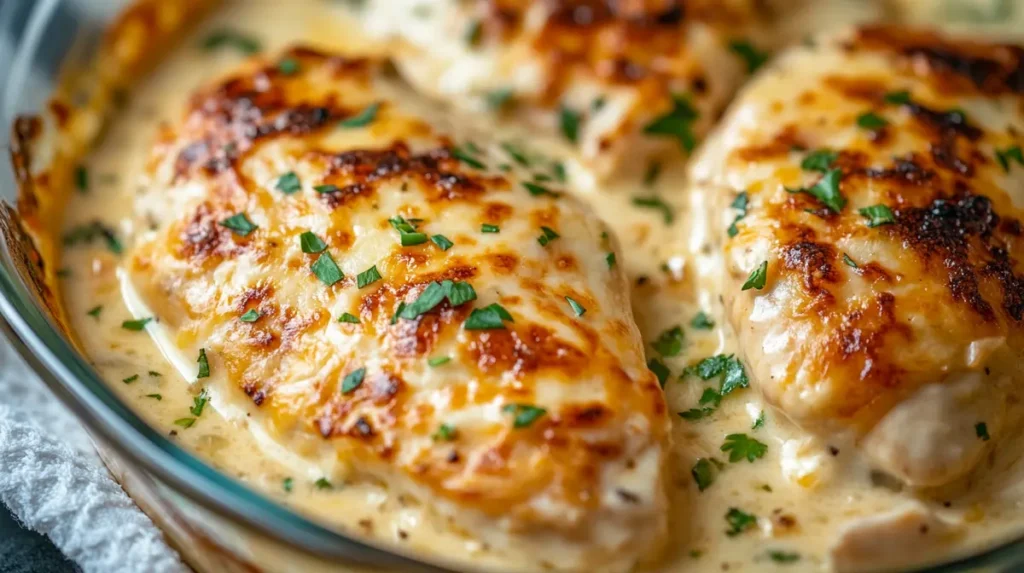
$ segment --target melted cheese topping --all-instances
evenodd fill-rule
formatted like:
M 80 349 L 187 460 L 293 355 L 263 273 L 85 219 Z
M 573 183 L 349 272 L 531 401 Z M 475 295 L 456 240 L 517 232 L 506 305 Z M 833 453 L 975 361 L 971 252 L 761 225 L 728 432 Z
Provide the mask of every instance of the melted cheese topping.
M 497 538 L 481 537 L 488 531 L 451 524 L 431 491 L 423 495 L 396 482 L 369 481 L 343 467 L 322 436 L 302 437 L 271 419 L 294 423 L 297 401 L 268 416 L 223 375 L 232 369 L 220 352 L 239 353 L 237 337 L 261 326 L 237 323 L 237 293 L 268 270 L 248 252 L 211 252 L 218 262 L 198 271 L 217 296 L 195 291 L 191 280 L 169 283 L 181 287 L 162 292 L 158 286 L 181 271 L 172 250 L 147 248 L 151 241 L 174 241 L 167 228 L 188 223 L 181 215 L 197 207 L 206 191 L 190 177 L 169 185 L 171 149 L 148 153 L 155 139 L 176 150 L 179 130 L 208 128 L 178 121 L 193 92 L 211 94 L 207 82 L 236 70 L 243 57 L 229 48 L 211 53 L 198 48 L 212 32 L 229 28 L 258 38 L 268 54 L 288 49 L 298 40 L 322 50 L 365 49 L 335 9 L 313 0 L 284 3 L 231 3 L 213 16 L 133 92 L 86 163 L 89 192 L 72 196 L 65 215 L 67 234 L 98 221 L 157 258 L 151 273 L 104 250 L 101 242 L 66 247 L 63 258 L 66 307 L 84 348 L 114 387 L 153 424 L 218 467 L 304 513 L 349 533 L 385 541 L 428 557 L 437 555 L 504 570 L 534 571 L 542 567 L 575 568 L 581 555 L 568 550 L 560 564 L 545 558 L 572 547 L 558 534 L 547 549 L 537 540 L 534 553 L 515 549 L 499 526 Z M 719 215 L 733 219 L 728 188 L 700 188 L 689 198 L 682 195 L 686 167 L 681 161 L 664 159 L 658 177 L 642 183 L 647 161 L 631 161 L 626 174 L 600 184 L 584 170 L 571 170 L 563 191 L 583 199 L 619 239 L 616 262 L 631 284 L 631 307 L 649 358 L 668 368 L 664 395 L 670 412 L 700 411 L 699 419 L 672 415 L 667 548 L 662 557 L 637 568 L 644 572 L 756 570 L 781 563 L 795 570 L 857 570 L 933 562 L 981 549 L 1019 530 L 1021 468 L 1017 456 L 994 456 L 969 490 L 913 490 L 875 472 L 850 433 L 809 435 L 749 389 L 735 389 L 716 408 L 706 389 L 721 390 L 721 374 L 706 381 L 683 371 L 706 357 L 735 355 L 739 348 L 720 301 L 735 286 L 711 270 L 725 268 L 726 259 L 708 235 L 720 236 Z M 597 223 L 582 208 L 558 206 L 561 242 L 571 236 L 588 270 L 570 282 L 600 303 L 583 302 L 587 319 L 629 321 L 607 269 Z M 296 230 L 314 229 L 326 237 L 327 221 L 309 187 L 325 172 L 323 164 L 276 142 L 268 152 L 243 163 L 242 172 L 269 196 L 281 172 L 294 167 L 303 185 Z M 324 308 L 323 341 L 360 353 L 374 369 L 388 359 L 382 347 L 350 348 L 352 326 L 332 321 L 341 312 L 363 313 L 340 291 L 359 290 L 345 283 L 327 306 L 321 298 L 327 289 L 309 276 L 289 269 L 294 279 L 281 287 L 301 314 Z M 499 143 L 484 145 L 489 164 L 503 152 L 499 142 L 515 142 L 542 156 L 588 164 L 554 137 L 540 137 L 515 122 L 473 116 L 474 132 L 443 125 L 444 134 Z M 396 231 L 376 219 L 359 226 L 376 239 L 356 249 L 357 258 L 337 256 L 347 277 L 352 277 L 395 250 Z M 538 252 L 534 234 L 504 224 L 498 237 L 481 237 L 475 208 L 459 207 L 467 220 L 446 219 L 461 234 L 482 240 L 514 241 L 519 255 Z M 531 300 L 513 310 L 517 321 L 553 323 L 560 332 L 574 321 L 565 305 L 542 314 Z M 760 457 L 730 459 L 721 448 L 730 434 L 742 434 L 767 446 Z M 216 209 L 260 208 L 253 218 L 263 231 L 280 232 L 276 215 L 264 201 L 236 206 L 230 193 Z M 432 417 L 423 427 L 401 437 L 402 446 L 433 453 L 438 446 L 427 438 L 440 418 Z M 634 468 L 644 481 L 622 480 L 620 485 L 655 507 L 651 467 Z M 481 303 L 496 301 L 529 277 L 514 276 L 477 289 Z M 944 416 L 951 409 L 924 398 L 909 401 L 905 419 Z M 456 422 L 508 428 L 509 418 L 493 406 Z M 211 378 L 196 381 L 198 350 L 211 335 Z M 455 143 L 436 140 L 436 124 L 408 152 L 413 155 Z M 477 377 L 481 368 L 458 352 L 444 368 Z M 164 319 L 147 327 L 151 336 L 122 328 L 122 321 L 156 315 Z M 283 240 L 280 261 L 297 260 L 299 270 L 309 263 L 290 239 Z M 623 355 L 616 356 L 637 378 L 640 367 L 628 332 Z M 562 404 L 565 379 L 534 400 Z M 393 109 L 383 108 L 388 132 L 373 133 L 374 146 L 388 146 Z M 392 327 L 375 311 L 368 314 L 371 328 L 385 338 Z M 414 377 L 427 388 L 442 373 L 419 366 Z M 211 398 L 199 417 L 190 411 L 203 388 Z M 370 101 L 341 99 L 346 117 Z M 420 206 L 431 228 L 446 212 Z M 378 217 L 385 220 L 407 205 L 388 202 Z M 352 429 L 352 418 L 335 416 L 330 429 Z M 440 341 L 444 355 L 459 347 L 459 335 Z M 883 464 L 893 450 L 883 442 L 873 454 Z M 411 108 L 411 116 L 442 117 L 429 108 Z M 441 158 L 453 170 L 474 177 L 481 175 Z M 629 565 L 630 550 L 624 560 L 605 564 L 618 570 Z M 333 137 L 370 137 L 369 129 Z M 430 192 L 417 181 L 412 192 L 421 197 Z M 514 166 L 514 173 L 493 176 L 522 178 L 527 173 Z M 356 145 L 356 139 L 332 140 L 331 145 Z M 269 309 L 266 319 L 277 321 L 281 309 Z M 647 207 L 658 197 L 668 211 Z M 961 391 L 971 396 L 972 380 L 964 380 Z M 899 539 L 899 554 L 883 550 Z M 231 246 L 238 240 L 229 234 L 220 245 Z M 388 297 L 413 298 L 414 289 Z M 361 85 L 352 97 L 373 92 Z M 187 429 L 174 421 L 195 418 Z M 539 519 L 549 525 L 565 517 Z M 327 81 L 313 90 L 332 89 Z M 713 220 L 705 215 L 716 204 Z

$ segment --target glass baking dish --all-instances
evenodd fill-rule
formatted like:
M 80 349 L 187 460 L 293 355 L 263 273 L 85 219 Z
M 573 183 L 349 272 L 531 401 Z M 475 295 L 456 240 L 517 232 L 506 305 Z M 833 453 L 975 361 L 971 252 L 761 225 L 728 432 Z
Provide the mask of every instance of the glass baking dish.
M 71 408 L 90 432 L 114 476 L 153 519 L 194 568 L 201 571 L 443 571 L 455 568 L 451 563 L 429 563 L 401 553 L 398 548 L 343 535 L 319 525 L 218 472 L 147 425 L 113 393 L 56 324 L 34 282 L 32 249 L 26 250 L 17 222 L 17 168 L 6 159 L 0 162 L 0 318 L 0 331 L 46 384 Z M 88 61 L 101 31 L 128 0 L 1 0 L 0 9 L 0 103 L 0 123 L 10 127 L 19 114 L 36 113 L 55 88 L 60 70 Z M 934 569 L 938 571 L 1015 571 L 1024 569 L 1024 538 L 1013 540 L 985 553 Z M 0 140 L 9 153 L 12 145 L 8 129 L 4 126 Z

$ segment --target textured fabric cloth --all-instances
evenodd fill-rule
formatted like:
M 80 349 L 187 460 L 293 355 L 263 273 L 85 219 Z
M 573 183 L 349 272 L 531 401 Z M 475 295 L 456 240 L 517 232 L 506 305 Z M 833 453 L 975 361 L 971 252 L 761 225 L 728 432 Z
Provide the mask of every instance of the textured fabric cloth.
M 151 521 L 131 500 L 105 469 L 84 430 L 0 338 L 0 490 L 0 499 L 24 526 L 48 536 L 59 549 L 86 573 L 175 573 L 188 571 Z

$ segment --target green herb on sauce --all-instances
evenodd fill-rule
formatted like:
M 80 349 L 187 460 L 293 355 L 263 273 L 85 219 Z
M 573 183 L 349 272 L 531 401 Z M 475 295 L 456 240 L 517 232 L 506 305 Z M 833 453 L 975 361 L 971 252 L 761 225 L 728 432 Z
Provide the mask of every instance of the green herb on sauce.
M 735 536 L 755 527 L 757 522 L 756 516 L 745 512 L 737 508 L 730 508 L 725 516 L 729 529 L 726 530 L 726 534 L 731 537 Z
M 488 224 L 482 224 L 481 228 L 481 232 L 491 234 L 499 233 L 500 229 L 498 225 Z
M 669 368 L 659 360 L 653 358 L 648 360 L 647 365 L 649 370 L 654 373 L 661 387 L 663 387 L 668 379 L 671 375 Z
M 205 348 L 200 348 L 198 359 L 197 358 L 198 368 L 197 379 L 208 378 L 210 375 L 210 368 Z
M 696 137 L 693 131 L 693 124 L 699 115 L 686 96 L 680 95 L 673 95 L 673 108 L 663 115 L 656 118 L 645 126 L 643 132 L 648 135 L 661 136 L 675 138 L 687 153 L 692 152 L 696 144 Z
M 131 383 L 136 381 L 139 379 L 139 375 L 135 373 L 135 375 L 130 376 L 123 379 L 122 382 L 126 384 L 131 384 Z
M 352 314 L 347 312 L 345 312 L 339 317 L 338 322 L 344 323 L 355 324 L 360 324 L 359 318 Z
M 745 291 L 751 289 L 762 290 L 766 284 L 767 274 L 767 261 L 763 261 L 757 268 L 752 271 L 743 285 L 741 290 Z
M 348 118 L 339 122 L 338 125 L 343 128 L 355 128 L 364 127 L 374 121 L 381 105 L 378 101 L 368 106 L 354 116 Z
M 439 425 L 439 426 L 436 432 L 432 435 L 432 439 L 436 441 L 452 441 L 456 439 L 458 432 L 454 425 L 443 423 Z
M 382 277 L 375 265 L 365 271 L 357 275 L 357 288 L 361 289 L 374 283 L 382 279 Z
M 699 458 L 691 469 L 691 474 L 701 493 L 713 484 L 716 470 L 715 466 L 707 458 Z
M 308 254 L 315 254 L 324 251 L 327 247 L 326 243 L 320 239 L 317 235 L 308 231 L 301 234 L 299 238 L 302 252 Z
M 670 206 L 658 197 L 650 196 L 648 197 L 634 197 L 632 200 L 633 205 L 644 208 L 653 209 L 660 211 L 665 225 L 671 225 L 674 221 L 674 214 Z
M 895 105 L 905 105 L 911 103 L 911 97 L 909 91 L 905 90 L 895 91 L 889 92 L 884 95 L 883 100 L 887 103 Z
M 562 133 L 571 143 L 578 143 L 579 131 L 581 117 L 580 113 L 562 104 L 560 111 L 560 126 Z
M 87 313 L 87 315 L 97 319 L 99 318 L 103 310 L 103 306 L 99 305 L 91 309 Z
M 341 389 L 343 394 L 347 394 L 352 392 L 358 388 L 363 382 L 366 372 L 366 367 L 355 370 L 346 375 L 343 379 Z
M 884 118 L 872 112 L 865 112 L 857 117 L 856 123 L 859 127 L 870 130 L 878 130 L 883 128 L 888 125 L 888 121 Z
M 462 326 L 467 330 L 488 330 L 505 329 L 504 321 L 514 322 L 510 313 L 499 304 L 494 303 L 486 307 L 474 309 Z
M 259 320 L 261 316 L 260 312 L 254 309 L 251 309 L 246 312 L 240 316 L 239 320 L 243 322 L 249 323 L 253 323 Z
M 683 330 L 680 326 L 676 326 L 662 332 L 652 345 L 655 350 L 661 355 L 665 357 L 674 357 L 679 355 L 683 348 L 684 336 Z
M 546 414 L 546 409 L 532 405 L 526 404 L 507 404 L 502 408 L 502 412 L 514 414 L 513 427 L 518 429 L 529 427 L 537 420 Z
M 983 441 L 990 441 L 990 436 L 987 427 L 987 423 L 981 422 L 975 425 L 976 436 Z
M 441 366 L 451 361 L 451 357 L 447 356 L 439 356 L 428 359 L 428 365 L 433 367 Z
M 207 51 L 212 51 L 223 48 L 232 48 L 246 55 L 256 54 L 262 50 L 262 46 L 260 41 L 252 36 L 239 31 L 225 28 L 214 31 L 205 37 L 202 43 L 202 48 Z
M 556 239 L 560 238 L 560 236 L 557 232 L 550 228 L 545 226 L 541 226 L 542 233 L 537 239 L 538 243 L 543 247 L 547 246 L 548 244 Z
M 843 261 L 846 265 L 851 267 L 854 268 L 859 268 L 856 262 L 850 257 L 845 253 L 843 253 Z
M 735 463 L 739 462 L 745 459 L 751 463 L 763 456 L 767 450 L 767 445 L 742 433 L 727 435 L 723 444 L 720 448 L 721 451 L 729 454 L 729 463 Z
M 1024 154 L 1020 146 L 1014 146 L 1003 150 L 996 150 L 997 159 L 1004 171 L 1008 173 L 1011 167 L 1010 162 L 1013 161 L 1017 162 L 1019 165 L 1024 166 Z
M 342 280 L 345 276 L 329 252 L 323 252 L 311 266 L 311 270 L 318 279 L 327 286 L 331 286 Z
M 709 330 L 714 328 L 715 324 L 713 320 L 708 315 L 702 311 L 699 311 L 690 322 L 691 327 L 698 330 Z
M 275 188 L 288 196 L 301 190 L 301 181 L 295 172 L 288 172 L 281 176 L 276 183 Z
M 748 73 L 752 74 L 767 62 L 769 58 L 769 54 L 756 48 L 756 46 L 745 40 L 738 40 L 730 42 L 729 48 L 732 52 L 744 60 Z
M 258 228 L 248 217 L 245 213 L 239 213 L 220 221 L 219 225 L 229 229 L 235 234 L 242 237 L 246 237 Z
M 895 217 L 892 211 L 888 206 L 881 204 L 875 205 L 859 209 L 857 212 L 868 219 L 868 227 L 872 228 L 884 225 L 895 223 Z
M 838 152 L 823 148 L 813 151 L 804 158 L 801 163 L 801 169 L 808 171 L 815 171 L 823 173 L 827 173 L 833 164 L 839 156 Z
M 787 187 L 786 191 L 792 193 L 804 193 L 810 195 L 818 200 L 835 213 L 839 213 L 846 204 L 846 200 L 840 191 L 840 182 L 842 178 L 842 172 L 838 169 L 829 169 L 816 184 L 809 188 L 802 188 L 792 189 Z
M 430 237 L 431 241 L 443 251 L 446 251 L 455 245 L 447 238 L 444 235 L 436 234 Z
M 127 330 L 134 331 L 140 331 L 144 330 L 147 324 L 151 322 L 154 319 L 150 317 L 151 318 L 144 318 L 136 320 L 129 320 L 122 322 L 122 328 Z
M 582 317 L 586 312 L 586 308 L 572 298 L 567 295 L 565 298 L 576 317 Z

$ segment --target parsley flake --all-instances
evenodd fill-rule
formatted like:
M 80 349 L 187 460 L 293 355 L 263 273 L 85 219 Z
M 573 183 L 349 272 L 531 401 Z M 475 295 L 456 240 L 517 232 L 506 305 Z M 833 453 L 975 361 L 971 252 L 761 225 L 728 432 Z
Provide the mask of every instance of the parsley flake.
M 745 459 L 751 463 L 760 458 L 764 455 L 767 449 L 767 445 L 755 439 L 751 438 L 745 434 L 740 433 L 727 435 L 723 444 L 720 448 L 720 450 L 729 454 L 729 463 L 736 463 Z
M 178 426 L 186 429 L 192 427 L 196 421 L 196 419 L 191 417 L 183 418 L 176 419 L 173 423 Z
M 899 91 L 887 92 L 882 99 L 887 103 L 897 105 L 905 105 L 911 103 L 911 97 L 909 91 L 905 90 Z
M 330 481 L 323 477 L 322 477 L 315 481 L 314 483 L 315 488 L 319 490 L 329 490 L 334 488 Z
M 340 188 L 335 185 L 331 184 L 323 184 L 321 185 L 317 185 L 313 187 L 316 192 L 320 194 L 330 194 L 339 192 Z
M 865 112 L 857 117 L 856 122 L 859 127 L 871 130 L 878 130 L 883 128 L 889 123 L 886 119 L 872 112 Z
M 558 194 L 541 185 L 530 182 L 523 182 L 522 185 L 530 194 L 530 195 L 535 197 L 548 195 L 546 196 L 558 197 Z
M 840 191 L 840 183 L 842 176 L 841 170 L 837 169 L 829 169 L 816 184 L 809 188 L 800 188 L 794 189 L 786 188 L 786 191 L 792 193 L 805 193 L 814 197 L 835 213 L 839 213 L 846 204 L 846 200 Z
M 976 436 L 983 441 L 990 441 L 990 436 L 987 427 L 987 423 L 981 422 L 975 425 Z
M 147 324 L 151 322 L 154 319 L 150 317 L 136 320 L 129 320 L 122 322 L 122 328 L 132 331 L 140 331 L 144 330 Z
M 435 367 L 443 365 L 447 363 L 452 359 L 448 356 L 439 356 L 437 357 L 433 357 L 428 360 L 428 366 Z
M 691 327 L 698 330 L 709 330 L 714 328 L 715 323 L 707 314 L 702 311 L 699 311 L 690 322 Z
M 375 265 L 365 271 L 357 275 L 357 288 L 363 288 L 383 279 Z
M 344 377 L 342 384 L 342 393 L 347 394 L 352 392 L 358 388 L 363 382 L 366 372 L 366 368 L 364 367 L 351 372 Z
M 157 400 L 158 401 L 162 401 L 162 395 L 158 393 L 155 393 L 151 394 L 147 394 L 145 397 Z
M 285 492 L 292 492 L 293 490 L 294 481 L 292 477 L 287 477 L 282 481 L 282 486 Z
M 389 219 L 389 223 L 400 233 L 400 244 L 403 246 L 415 246 L 427 242 L 428 236 L 424 233 L 418 231 L 412 221 L 408 221 L 401 216 L 397 216 Z
M 857 264 L 848 254 L 844 253 L 843 254 L 843 262 L 847 265 L 853 268 L 859 268 Z
M 97 319 L 99 318 L 102 312 L 103 308 L 102 304 L 91 309 L 86 314 Z
M 221 29 L 213 32 L 206 37 L 202 43 L 202 48 L 207 51 L 211 51 L 227 47 L 235 49 L 246 55 L 251 55 L 260 52 L 262 48 L 261 42 L 257 39 L 240 31 L 228 29 Z
M 242 237 L 246 237 L 259 227 L 250 221 L 245 213 L 239 213 L 220 221 L 220 225 L 231 230 L 234 233 Z
M 634 197 L 632 200 L 633 205 L 645 208 L 655 209 L 661 212 L 665 225 L 671 225 L 674 221 L 674 214 L 670 206 L 660 198 L 651 196 L 652 197 Z
M 767 274 L 767 261 L 763 261 L 757 268 L 752 271 L 743 285 L 741 290 L 745 291 L 751 289 L 762 290 L 766 284 Z
M 494 234 L 500 232 L 500 229 L 498 225 L 488 224 L 482 224 L 481 228 L 481 232 L 484 233 Z
M 737 210 L 738 212 L 733 222 L 729 227 L 727 232 L 729 237 L 735 237 L 738 233 L 737 223 L 745 217 L 747 213 L 749 198 L 746 191 L 741 191 L 731 204 L 730 207 Z
M 613 268 L 616 264 L 616 254 L 613 252 L 608 252 L 605 258 L 609 269 Z
M 300 70 L 300 65 L 298 61 L 292 58 L 285 58 L 280 61 L 277 67 L 279 72 L 288 76 L 296 74 Z
M 823 173 L 827 173 L 832 165 L 839 156 L 838 152 L 823 148 L 814 151 L 807 155 L 801 162 L 801 169 L 808 171 L 817 171 Z
M 74 175 L 75 185 L 79 192 L 84 193 L 89 190 L 89 176 L 88 171 L 83 165 L 76 168 Z
M 300 246 L 303 253 L 310 254 L 315 254 L 324 251 L 327 247 L 326 243 L 315 234 L 312 232 L 308 231 L 300 234 Z
M 774 562 L 784 564 L 792 563 L 800 560 L 800 554 L 795 552 L 790 552 L 778 550 L 768 550 L 768 557 Z
M 502 408 L 502 412 L 514 414 L 514 418 L 513 427 L 518 429 L 528 427 L 534 423 L 538 419 L 546 414 L 546 409 L 528 404 L 507 404 Z
M 671 373 L 668 367 L 660 361 L 652 358 L 648 360 L 647 365 L 649 370 L 654 373 L 661 387 L 663 388 Z
M 456 439 L 458 433 L 456 428 L 452 425 L 445 423 L 441 423 L 436 432 L 432 435 L 432 439 L 436 441 L 452 441 Z
M 472 47 L 478 46 L 482 38 L 483 29 L 481 20 L 475 20 L 470 22 L 465 31 L 463 38 L 466 44 Z
M 208 378 L 210 375 L 210 368 L 205 348 L 200 348 L 199 355 L 197 360 L 198 366 L 198 370 L 197 379 Z
M 208 391 L 204 388 L 198 395 L 193 398 L 193 405 L 190 409 L 190 413 L 197 418 L 201 416 L 206 405 L 209 401 Z
M 665 357 L 674 357 L 679 355 L 683 348 L 684 332 L 680 326 L 675 326 L 661 333 L 652 346 L 659 354 Z
M 301 181 L 295 172 L 289 172 L 279 177 L 274 188 L 287 195 L 295 193 L 301 190 Z
M 443 251 L 446 251 L 452 247 L 454 243 L 444 236 L 445 235 L 436 234 L 431 236 L 430 240 Z
M 1024 154 L 1020 146 L 1014 146 L 1003 150 L 996 150 L 996 154 L 998 161 L 1005 172 L 1009 172 L 1011 167 L 1010 162 L 1014 161 L 1024 167 Z
M 752 74 L 767 62 L 769 58 L 769 54 L 759 50 L 750 42 L 743 40 L 737 40 L 730 43 L 729 47 L 731 51 L 743 59 L 747 67 L 747 71 Z
M 749 514 L 737 508 L 730 508 L 725 516 L 725 518 L 729 526 L 729 530 L 726 530 L 726 534 L 731 537 L 739 534 L 756 526 L 757 518 L 754 514 Z
M 347 312 L 345 312 L 339 317 L 338 322 L 344 323 L 355 324 L 360 324 L 359 318 L 352 314 Z
M 126 384 L 132 384 L 130 383 L 137 381 L 139 378 L 139 374 L 134 374 L 136 375 L 133 375 L 123 379 L 122 382 Z
M 261 318 L 261 313 L 255 309 L 251 309 L 240 316 L 239 320 L 243 322 L 249 323 L 253 323 L 257 321 Z
M 474 157 L 463 148 L 457 146 L 452 148 L 450 152 L 453 157 L 473 168 L 482 170 L 487 168 L 485 164 Z
M 572 298 L 567 295 L 565 298 L 574 313 L 576 317 L 582 317 L 586 312 L 586 308 Z
M 123 246 L 114 231 L 97 221 L 88 224 L 76 227 L 69 231 L 63 238 L 63 244 L 70 247 L 80 243 L 90 244 L 97 239 L 102 239 L 108 250 L 115 254 L 121 254 L 123 251 Z
M 494 90 L 484 95 L 484 100 L 488 108 L 493 111 L 499 111 L 505 108 L 511 103 L 514 96 L 514 91 L 510 88 L 499 89 Z
M 691 469 L 691 474 L 700 491 L 702 492 L 712 485 L 715 475 L 715 470 L 713 465 L 705 458 L 699 458 Z
M 858 213 L 869 219 L 868 226 L 872 228 L 888 224 L 895 223 L 895 218 L 893 212 L 888 206 L 881 204 L 875 205 L 859 209 Z
M 663 115 L 656 118 L 645 126 L 643 132 L 649 135 L 672 137 L 678 140 L 682 148 L 688 153 L 692 151 L 696 144 L 696 137 L 693 132 L 693 123 L 698 117 L 698 112 L 693 107 L 686 96 L 673 95 L 673 108 Z
M 356 115 L 348 118 L 339 122 L 338 125 L 343 128 L 355 128 L 364 127 L 375 120 L 381 104 L 377 102 L 368 106 Z
M 464 329 L 469 330 L 484 330 L 505 329 L 504 321 L 514 322 L 510 313 L 499 304 L 494 303 L 489 306 L 472 310 L 463 325 Z
M 327 286 L 331 286 L 342 280 L 345 276 L 329 252 L 323 252 L 311 266 L 311 270 L 318 279 Z
M 755 430 L 763 427 L 765 423 L 765 412 L 762 410 L 752 424 L 751 429 Z
M 560 127 L 563 134 L 571 143 L 578 143 L 579 127 L 581 117 L 580 113 L 563 105 L 560 109 Z
M 542 235 L 537 238 L 538 243 L 543 247 L 548 245 L 552 241 L 561 237 L 552 229 L 546 226 L 542 226 Z

